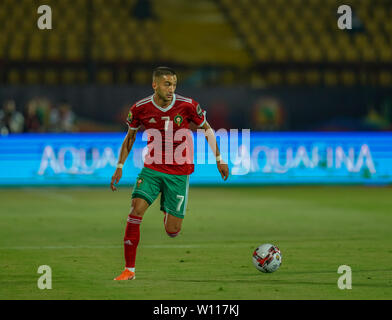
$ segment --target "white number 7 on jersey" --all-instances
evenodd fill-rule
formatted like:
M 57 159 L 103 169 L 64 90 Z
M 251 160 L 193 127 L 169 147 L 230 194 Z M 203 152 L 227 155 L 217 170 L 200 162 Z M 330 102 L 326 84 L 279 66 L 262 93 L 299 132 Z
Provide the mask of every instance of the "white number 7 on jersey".
M 167 131 L 169 126 L 170 118 L 169 116 L 164 116 L 160 118 L 163 120 L 165 120 L 164 129 L 164 131 Z
M 181 195 L 177 195 L 177 199 L 180 199 L 179 203 L 178 203 L 176 211 L 180 211 L 181 206 L 184 200 L 184 196 Z

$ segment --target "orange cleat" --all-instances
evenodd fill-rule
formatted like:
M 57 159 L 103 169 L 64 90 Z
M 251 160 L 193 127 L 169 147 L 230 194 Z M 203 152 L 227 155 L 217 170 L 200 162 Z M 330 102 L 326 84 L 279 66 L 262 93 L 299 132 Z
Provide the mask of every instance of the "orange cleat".
M 126 268 L 124 270 L 118 277 L 114 278 L 114 280 L 131 280 L 135 279 L 135 273 L 131 271 Z

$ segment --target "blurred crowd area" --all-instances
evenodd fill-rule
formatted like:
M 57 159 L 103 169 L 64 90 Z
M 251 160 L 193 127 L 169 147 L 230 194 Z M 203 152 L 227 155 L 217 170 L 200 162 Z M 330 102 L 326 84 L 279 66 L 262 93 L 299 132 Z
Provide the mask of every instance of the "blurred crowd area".
M 58 104 L 54 104 L 48 99 L 43 97 L 32 98 L 23 108 L 17 108 L 15 100 L 6 100 L 3 104 L 2 108 L 0 111 L 0 131 L 1 135 L 6 135 L 12 133 L 38 133 L 51 132 L 55 133 L 66 132 L 74 132 L 78 131 L 76 124 L 76 117 L 71 106 L 66 101 Z
M 146 95 L 151 93 L 151 73 L 153 68 L 162 65 L 173 67 L 179 74 L 178 89 L 187 91 L 185 95 L 198 98 L 203 95 L 198 89 L 206 89 L 211 97 L 222 89 L 222 99 L 201 98 L 201 102 L 207 110 L 210 123 L 217 128 L 248 128 L 267 131 L 290 130 L 391 130 L 391 94 L 366 94 L 376 88 L 392 92 L 392 0 L 215 0 L 186 1 L 182 0 L 72 0 L 17 0 L 0 0 L 0 90 L 1 111 L 0 116 L 1 132 L 48 132 L 109 131 L 124 130 L 124 120 L 130 103 L 145 96 L 129 94 L 126 98 L 117 99 L 118 91 L 114 90 L 101 95 L 101 88 L 142 88 Z M 39 5 L 50 5 L 52 14 L 52 30 L 39 30 L 37 25 Z M 352 30 L 338 29 L 338 6 L 349 5 L 352 11 Z M 65 99 L 61 91 L 80 87 L 80 92 L 71 94 L 76 99 Z M 348 93 L 332 94 L 333 99 L 329 97 L 328 89 L 353 90 Z M 34 88 L 49 88 L 54 94 L 38 94 Z M 253 90 L 252 99 L 238 87 Z M 29 99 L 20 99 L 21 91 L 29 91 Z M 93 94 L 100 96 L 96 100 L 80 98 Z M 302 92 L 299 97 L 292 95 L 293 91 Z M 83 88 L 98 88 L 93 93 Z
M 232 90 L 221 89 L 219 93 L 212 95 L 208 92 L 201 94 L 196 93 L 203 108 L 207 113 L 207 120 L 215 130 L 224 129 L 249 129 L 257 131 L 392 131 L 392 94 L 387 92 L 380 94 L 357 96 L 354 100 L 355 91 L 346 96 L 342 96 L 340 91 L 321 91 L 308 99 L 307 93 L 303 94 L 295 93 L 285 99 L 278 98 L 282 91 L 260 93 L 256 91 L 245 93 L 242 89 Z M 0 111 L 0 135 L 6 135 L 12 133 L 34 133 L 99 132 L 127 131 L 126 121 L 130 106 L 139 99 L 132 97 L 134 93 L 130 90 L 127 97 L 127 89 L 124 89 L 125 100 L 118 99 L 119 102 L 106 103 L 113 95 L 113 88 L 106 88 L 106 92 L 102 92 L 100 96 L 90 103 L 81 102 L 76 99 L 71 102 L 61 98 L 58 102 L 51 97 L 40 96 L 29 99 L 24 103 L 20 100 L 7 99 L 3 101 Z M 96 112 L 83 108 L 89 104 L 94 108 Z M 151 89 L 146 86 L 145 91 L 151 93 Z M 319 111 L 314 109 L 318 105 Z M 103 87 L 96 89 L 102 91 Z M 138 92 L 139 98 L 143 96 Z M 342 106 L 347 109 L 342 111 Z

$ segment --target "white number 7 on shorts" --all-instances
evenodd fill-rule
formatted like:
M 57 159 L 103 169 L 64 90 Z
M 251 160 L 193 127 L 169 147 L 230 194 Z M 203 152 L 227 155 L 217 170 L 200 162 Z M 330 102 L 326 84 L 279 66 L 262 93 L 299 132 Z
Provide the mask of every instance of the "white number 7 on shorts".
M 176 199 L 180 199 L 179 204 L 178 202 L 177 209 L 175 210 L 180 211 L 181 206 L 184 200 L 184 196 L 180 195 L 175 196 L 178 198 Z

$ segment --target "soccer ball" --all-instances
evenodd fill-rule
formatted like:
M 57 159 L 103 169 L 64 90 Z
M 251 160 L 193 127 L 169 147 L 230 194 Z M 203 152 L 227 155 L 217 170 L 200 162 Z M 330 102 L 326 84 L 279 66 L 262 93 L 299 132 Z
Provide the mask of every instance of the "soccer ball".
M 255 267 L 260 271 L 266 273 L 271 273 L 276 271 L 280 266 L 282 262 L 282 255 L 278 247 L 274 245 L 270 244 L 262 244 L 254 250 L 253 254 L 252 261 Z

